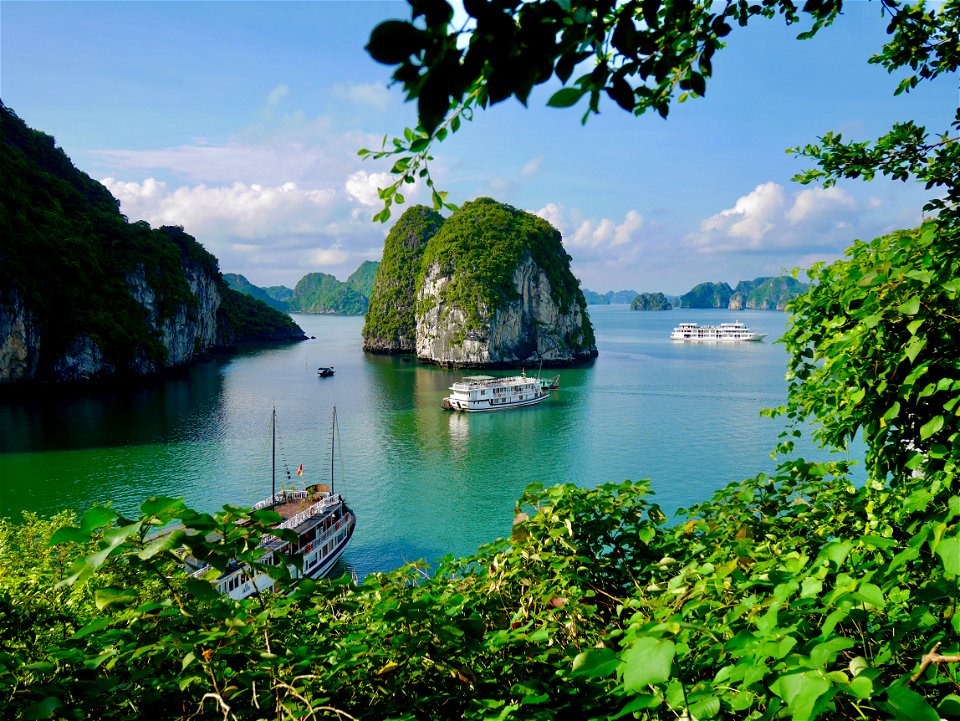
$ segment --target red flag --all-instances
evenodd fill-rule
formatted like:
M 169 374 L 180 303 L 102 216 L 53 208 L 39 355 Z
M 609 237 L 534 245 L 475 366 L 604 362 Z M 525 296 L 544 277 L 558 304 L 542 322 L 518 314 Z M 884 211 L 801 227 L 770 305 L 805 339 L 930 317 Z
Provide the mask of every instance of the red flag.
M 303 466 L 301 463 L 296 473 L 296 475 L 301 476 L 303 475 Z

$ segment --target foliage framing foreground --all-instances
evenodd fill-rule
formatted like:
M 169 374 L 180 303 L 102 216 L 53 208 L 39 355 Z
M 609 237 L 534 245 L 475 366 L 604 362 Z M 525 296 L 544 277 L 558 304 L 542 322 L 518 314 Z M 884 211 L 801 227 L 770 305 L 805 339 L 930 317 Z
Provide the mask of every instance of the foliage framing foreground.
M 847 259 L 813 271 L 819 283 L 796 303 L 785 341 L 791 356 L 788 403 L 776 412 L 797 423 L 813 415 L 821 442 L 837 448 L 857 430 L 867 444 L 867 483 L 851 484 L 845 464 L 785 460 L 775 474 L 733 483 L 668 524 L 644 482 L 584 488 L 531 486 L 521 499 L 512 536 L 463 559 L 445 558 L 433 569 L 415 563 L 354 585 L 348 580 L 303 583 L 291 594 L 235 602 L 217 595 L 206 580 L 188 578 L 176 570 L 183 547 L 222 570 L 232 558 L 256 568 L 259 538 L 278 517 L 229 507 L 217 515 L 196 513 L 174 499 L 150 499 L 136 521 L 96 507 L 72 525 L 66 518 L 0 524 L 0 702 L 9 718 L 152 718 L 591 719 L 630 717 L 675 719 L 896 719 L 918 721 L 960 717 L 957 593 L 960 501 L 955 481 L 960 373 L 951 340 L 957 333 L 960 259 L 953 218 L 851 247 Z M 173 520 L 182 527 L 169 535 L 152 535 Z

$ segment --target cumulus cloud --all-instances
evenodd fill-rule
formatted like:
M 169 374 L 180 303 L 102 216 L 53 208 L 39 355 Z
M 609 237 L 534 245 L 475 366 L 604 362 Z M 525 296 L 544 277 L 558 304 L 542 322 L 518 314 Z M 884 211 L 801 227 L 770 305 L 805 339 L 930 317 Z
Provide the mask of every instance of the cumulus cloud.
M 750 192 L 737 199 L 732 207 L 710 216 L 701 222 L 697 231 L 688 235 L 685 240 L 688 245 L 706 253 L 735 252 L 777 252 L 787 249 L 802 251 L 811 248 L 845 246 L 850 240 L 850 229 L 858 226 L 863 209 L 873 207 L 872 203 L 861 204 L 847 191 L 838 187 L 806 189 L 790 194 L 778 183 L 768 182 L 759 185 Z
M 383 229 L 370 223 L 368 217 L 354 219 L 355 202 L 343 191 L 331 188 L 304 188 L 293 182 L 270 186 L 237 182 L 221 186 L 200 184 L 172 187 L 160 180 L 149 178 L 142 182 L 129 182 L 106 177 L 102 182 L 120 201 L 122 212 L 132 220 L 145 220 L 152 225 L 181 225 L 219 258 L 224 272 L 241 272 L 254 283 L 269 284 L 274 282 L 295 283 L 304 273 L 321 270 L 346 278 L 363 260 L 378 257 L 382 247 Z
M 554 203 L 550 203 L 534 213 L 546 220 L 559 230 L 569 251 L 580 250 L 584 256 L 593 255 L 615 248 L 634 245 L 644 240 L 644 232 L 650 225 L 638 211 L 631 210 L 626 213 L 622 221 L 606 218 L 595 219 L 584 217 L 579 209 L 568 210 L 562 206 Z
M 381 205 L 382 201 L 379 196 L 379 189 L 386 187 L 395 180 L 389 172 L 371 173 L 362 170 L 349 175 L 345 183 L 345 189 L 349 196 L 364 205 L 372 207 Z

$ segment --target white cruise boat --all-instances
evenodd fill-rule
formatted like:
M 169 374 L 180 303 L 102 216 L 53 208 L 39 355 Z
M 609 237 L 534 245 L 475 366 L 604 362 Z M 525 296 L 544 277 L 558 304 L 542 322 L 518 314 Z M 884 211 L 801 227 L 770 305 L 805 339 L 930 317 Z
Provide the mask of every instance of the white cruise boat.
M 698 342 L 757 342 L 762 341 L 766 334 L 756 333 L 740 321 L 721 323 L 716 326 L 704 326 L 691 322 L 683 322 L 673 329 L 670 339 L 675 341 Z
M 293 543 L 268 534 L 261 538 L 260 546 L 265 551 L 258 561 L 265 565 L 277 565 L 282 562 L 281 555 L 297 557 L 302 561 L 302 571 L 291 564 L 288 568 L 295 582 L 301 578 L 322 578 L 330 572 L 344 552 L 354 533 L 356 525 L 356 516 L 333 487 L 333 464 L 334 440 L 337 434 L 336 411 L 334 407 L 333 416 L 333 433 L 331 441 L 331 484 L 314 484 L 302 490 L 281 490 L 252 506 L 253 511 L 265 509 L 276 511 L 284 519 L 274 528 L 294 530 L 298 537 Z M 255 572 L 232 561 L 213 583 L 218 591 L 236 600 L 241 600 L 272 589 L 275 582 L 267 573 Z M 185 569 L 196 577 L 208 577 L 212 567 L 195 559 L 188 559 Z M 302 475 L 302 465 L 297 473 Z M 274 410 L 274 429 L 276 415 Z
M 499 378 L 481 375 L 464 377 L 461 381 L 453 384 L 450 388 L 451 394 L 443 399 L 443 407 L 450 410 L 469 412 L 479 412 L 500 410 L 537 404 L 550 395 L 542 386 L 540 379 L 522 375 Z

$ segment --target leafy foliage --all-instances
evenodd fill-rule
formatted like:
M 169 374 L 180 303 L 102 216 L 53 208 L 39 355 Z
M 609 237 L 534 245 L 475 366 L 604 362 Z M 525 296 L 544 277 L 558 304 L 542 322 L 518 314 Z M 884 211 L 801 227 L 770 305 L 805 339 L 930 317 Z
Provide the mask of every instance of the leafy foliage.
M 394 183 L 379 192 L 385 206 L 374 218 L 385 223 L 393 202 L 402 203 L 401 187 L 423 177 L 433 192 L 434 208 L 451 207 L 446 193 L 435 189 L 429 170 L 433 145 L 459 130 L 475 112 L 513 97 L 525 105 L 533 87 L 555 78 L 563 86 L 550 97 L 547 105 L 563 109 L 586 102 L 583 123 L 609 101 L 638 116 L 652 110 L 666 119 L 672 104 L 705 95 L 715 53 L 733 39 L 733 29 L 763 18 L 781 17 L 788 25 L 800 25 L 799 39 L 809 39 L 842 16 L 843 0 L 813 0 L 799 5 L 790 0 L 715 3 L 704 0 L 634 0 L 618 3 L 608 0 L 514 0 L 465 2 L 468 18 L 462 26 L 452 26 L 453 12 L 445 0 L 410 0 L 411 20 L 390 20 L 373 29 L 367 48 L 373 59 L 396 67 L 393 78 L 418 105 L 419 125 L 388 142 L 386 136 L 379 150 L 360 150 L 361 157 L 393 160 Z M 959 117 L 948 133 L 933 135 L 911 122 L 900 124 L 876 142 L 845 142 L 839 133 L 827 133 L 818 142 L 793 151 L 814 159 L 820 167 L 798 176 L 831 184 L 836 177 L 872 177 L 877 171 L 902 180 L 913 174 L 933 186 L 948 188 L 956 175 Z M 929 10 L 922 1 L 878 0 L 881 11 L 890 18 L 887 43 L 870 61 L 892 72 L 907 69 L 896 93 L 908 92 L 924 81 L 955 71 L 960 63 L 960 1 L 948 0 Z
M 394 349 L 409 352 L 414 351 L 416 320 L 414 302 L 416 291 L 416 281 L 421 272 L 421 265 L 426 245 L 444 223 L 443 216 L 425 206 L 418 205 L 407 209 L 391 229 L 385 241 L 382 258 L 377 274 L 363 331 L 364 350 Z

